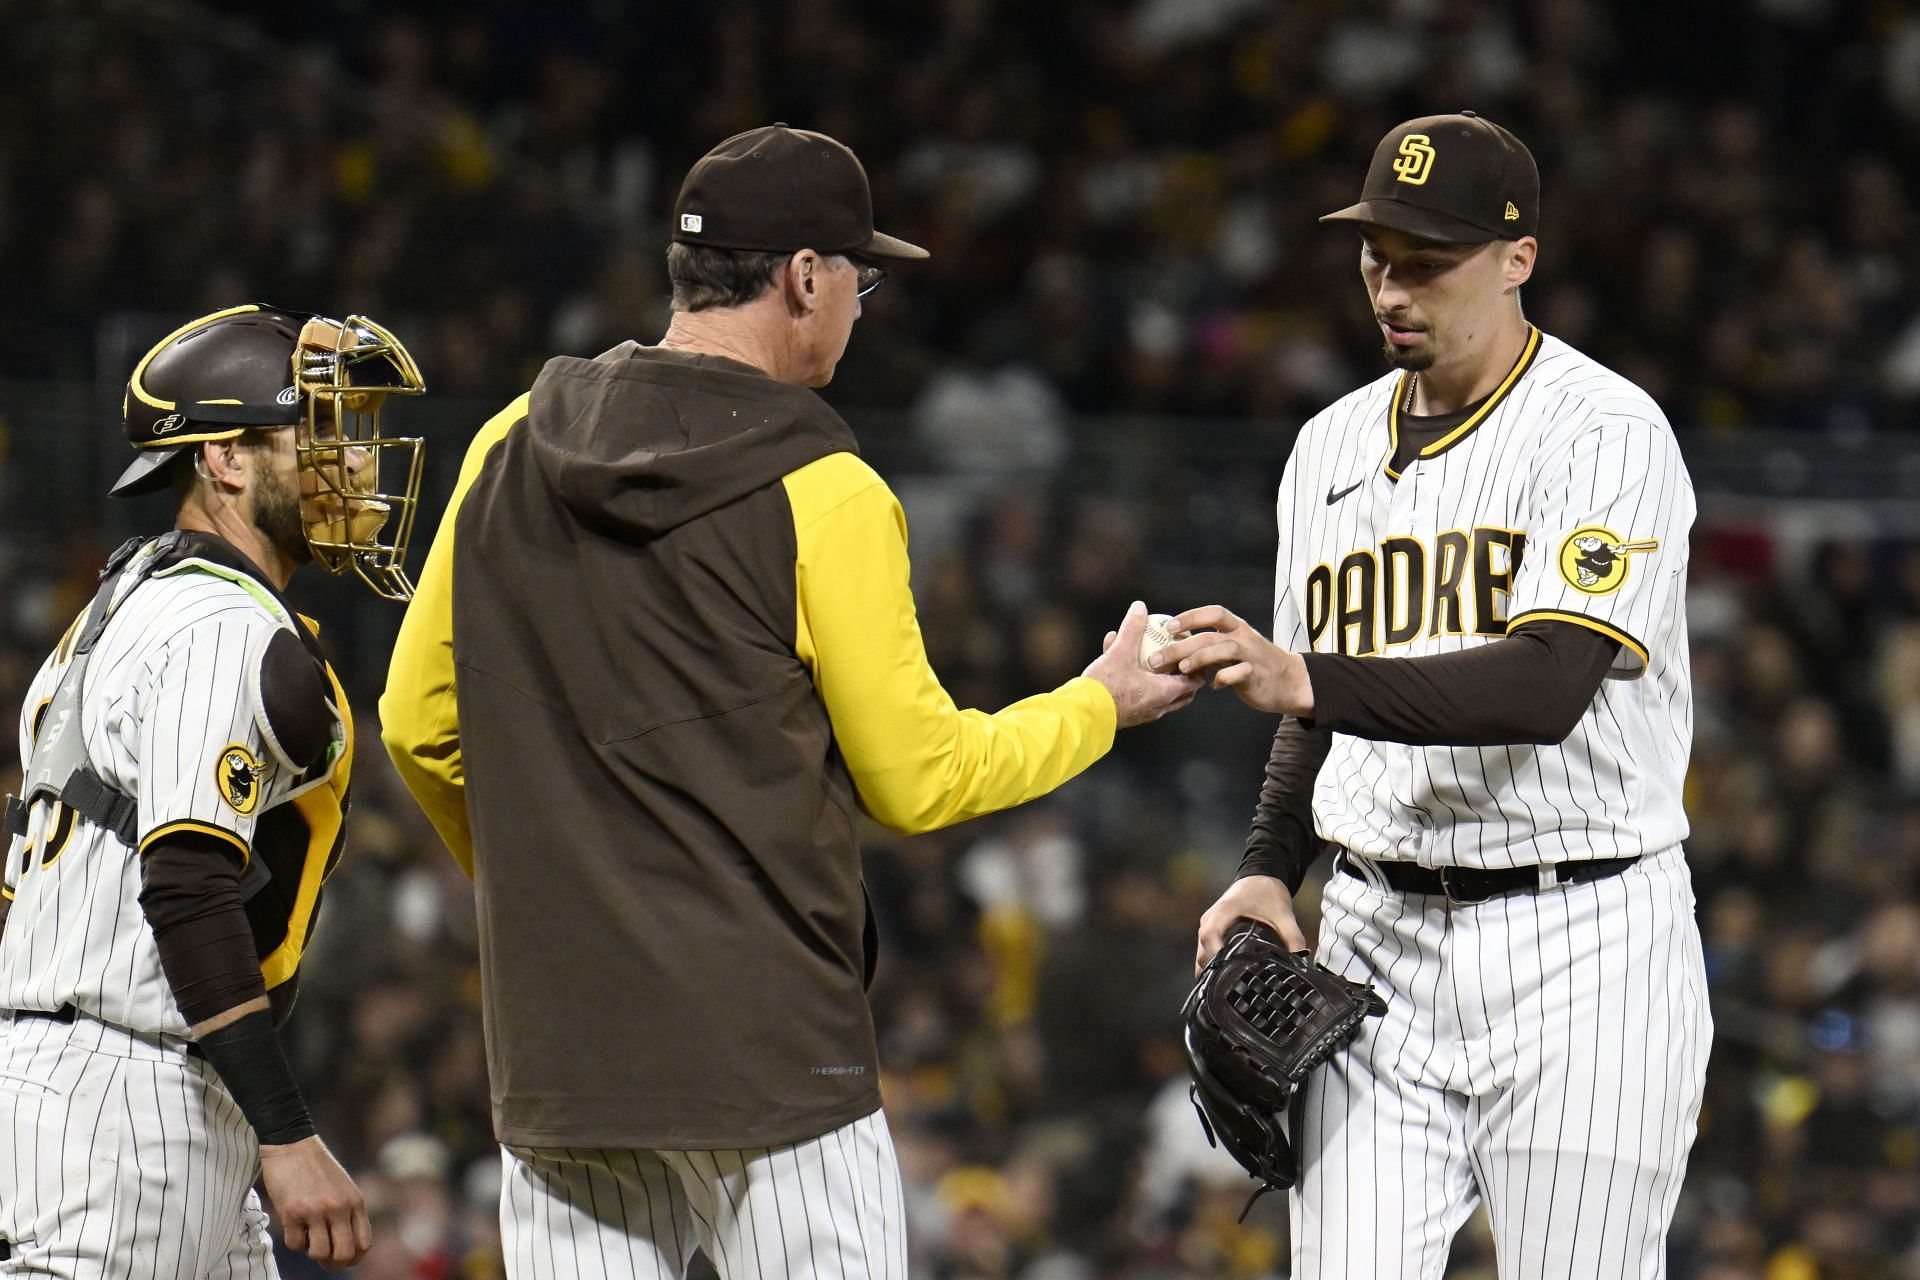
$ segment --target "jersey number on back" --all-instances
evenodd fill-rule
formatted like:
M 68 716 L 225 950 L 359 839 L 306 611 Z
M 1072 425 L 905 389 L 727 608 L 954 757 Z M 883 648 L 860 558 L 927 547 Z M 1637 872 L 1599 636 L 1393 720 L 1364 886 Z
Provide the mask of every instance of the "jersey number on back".
M 76 812 L 66 804 L 43 798 L 34 803 L 28 814 L 28 832 L 39 832 L 39 837 L 30 836 L 22 852 L 21 869 L 22 877 L 35 866 L 45 867 L 52 864 L 66 849 L 78 824 Z M 29 732 L 31 739 L 37 740 L 43 721 L 52 701 L 47 697 L 35 708 Z M 52 811 L 37 827 L 33 819 L 50 806 Z M 36 846 L 40 851 L 36 859 Z

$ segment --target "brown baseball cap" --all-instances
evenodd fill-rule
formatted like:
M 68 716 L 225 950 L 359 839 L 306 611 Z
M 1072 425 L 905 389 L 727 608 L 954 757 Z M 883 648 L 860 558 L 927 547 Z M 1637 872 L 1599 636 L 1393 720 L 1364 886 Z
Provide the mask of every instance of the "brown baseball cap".
M 1514 134 L 1497 124 L 1470 111 L 1412 119 L 1391 130 L 1377 146 L 1358 203 L 1321 217 L 1321 222 L 1356 222 L 1378 225 L 1441 243 L 1472 244 L 1535 235 L 1539 205 L 1539 174 L 1533 156 Z
M 690 169 L 674 205 L 673 241 L 739 251 L 778 252 L 811 249 L 823 254 L 847 254 L 881 258 L 924 259 L 930 256 L 924 248 L 874 230 L 868 175 L 851 150 L 827 135 L 778 123 L 734 135 L 717 145 Z

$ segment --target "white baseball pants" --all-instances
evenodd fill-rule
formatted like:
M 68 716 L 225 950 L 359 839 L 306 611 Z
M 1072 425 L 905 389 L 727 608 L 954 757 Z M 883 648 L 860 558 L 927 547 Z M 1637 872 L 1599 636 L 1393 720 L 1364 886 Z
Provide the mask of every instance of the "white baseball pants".
M 907 1237 L 900 1169 L 883 1112 L 877 1112 L 818 1137 L 778 1148 L 704 1151 L 503 1147 L 502 1240 L 508 1276 L 515 1280 L 680 1280 L 697 1247 L 704 1249 L 724 1280 L 786 1280 L 805 1276 L 830 1280 L 907 1280 Z
M 0 1277 L 59 1277 L 64 1279 L 271 1280 L 277 1277 L 265 1214 L 252 1187 L 259 1173 L 259 1148 L 254 1132 L 211 1067 L 184 1052 L 184 1042 L 132 1033 L 82 1016 L 70 1023 L 18 1015 L 0 1022 L 0 1239 L 8 1243 L 12 1258 L 0 1263 Z
M 1310 1077 L 1293 1110 L 1293 1140 L 1303 1159 L 1303 1180 L 1290 1194 L 1296 1280 L 1439 1280 L 1453 1236 L 1480 1200 L 1488 1206 L 1501 1280 L 1644 1280 L 1666 1276 L 1665 1244 L 1700 1109 L 1712 1025 L 1688 868 L 1676 847 L 1609 878 L 1459 906 L 1435 896 L 1401 894 L 1336 870 L 1326 890 L 1318 958 L 1348 978 L 1372 983 L 1389 1001 L 1384 1019 L 1367 1019 L 1358 1040 Z

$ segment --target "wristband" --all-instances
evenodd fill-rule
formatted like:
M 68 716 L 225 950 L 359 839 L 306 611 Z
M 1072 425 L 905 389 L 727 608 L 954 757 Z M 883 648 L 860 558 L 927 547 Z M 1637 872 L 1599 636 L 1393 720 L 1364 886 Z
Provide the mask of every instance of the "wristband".
M 278 1145 L 300 1141 L 317 1133 L 273 1025 L 270 1013 L 260 1009 L 200 1038 L 199 1045 L 263 1145 Z

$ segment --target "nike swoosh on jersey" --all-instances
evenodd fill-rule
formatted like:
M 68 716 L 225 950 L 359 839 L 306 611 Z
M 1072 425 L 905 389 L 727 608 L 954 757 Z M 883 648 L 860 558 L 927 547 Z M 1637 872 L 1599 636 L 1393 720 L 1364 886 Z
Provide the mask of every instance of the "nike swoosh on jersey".
M 1330 506 L 1338 502 L 1364 485 L 1365 481 L 1355 483 L 1343 489 L 1336 491 L 1330 486 L 1326 499 L 1326 504 Z

